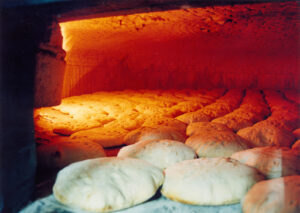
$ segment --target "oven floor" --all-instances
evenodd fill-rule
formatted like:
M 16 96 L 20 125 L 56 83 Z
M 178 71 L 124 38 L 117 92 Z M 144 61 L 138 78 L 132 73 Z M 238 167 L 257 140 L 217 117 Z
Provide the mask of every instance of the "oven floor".
M 199 212 L 212 213 L 222 212 L 223 213 L 242 213 L 241 205 L 239 204 L 219 206 L 200 206 L 183 204 L 169 200 L 164 197 L 160 195 L 156 195 L 156 197 L 146 202 L 136 206 L 126 209 L 115 212 L 124 213 L 184 213 L 195 213 Z M 73 209 L 64 205 L 63 205 L 56 201 L 53 195 L 44 198 L 36 201 L 24 208 L 20 213 L 89 213 L 78 209 Z
M 264 135 L 271 138 L 266 142 L 277 140 L 279 144 L 269 144 L 265 145 L 259 144 L 266 141 L 259 141 L 255 146 L 262 146 L 273 145 L 291 147 L 298 138 L 291 133 L 299 127 L 299 91 L 284 91 L 268 90 L 264 91 L 252 90 L 227 90 L 202 90 L 196 91 L 190 90 L 180 91 L 128 91 L 109 93 L 96 93 L 92 95 L 76 96 L 64 99 L 62 105 L 55 107 L 40 108 L 35 111 L 36 142 L 48 147 L 58 139 L 67 143 L 75 139 L 74 135 L 82 136 L 82 140 L 93 143 L 97 143 L 103 146 L 107 156 L 116 156 L 120 148 L 127 144 L 124 140 L 113 146 L 101 137 L 94 137 L 88 138 L 85 133 L 95 129 L 101 133 L 115 128 L 119 131 L 110 131 L 114 134 L 110 137 L 122 138 L 132 131 L 142 127 L 155 126 L 173 125 L 187 137 L 186 128 L 190 123 L 198 122 L 203 118 L 209 117 L 209 121 L 225 124 L 237 134 L 242 130 L 248 128 L 258 131 L 256 137 L 260 140 L 260 128 L 268 128 L 274 126 L 287 132 L 290 139 L 282 142 L 280 134 L 277 139 L 271 134 Z M 79 212 L 84 212 L 79 210 L 75 210 L 60 204 L 55 200 L 52 194 L 52 189 L 58 169 L 53 169 L 55 159 L 46 165 L 42 165 L 38 158 L 39 168 L 37 174 L 35 197 L 36 201 L 24 209 L 22 213 Z M 242 212 L 240 204 L 214 207 L 208 206 L 199 206 L 187 205 L 171 201 L 159 195 L 155 199 L 131 208 L 119 212 L 209 212 Z M 80 119 L 86 119 L 93 122 L 87 124 L 89 129 L 81 129 Z M 46 160 L 54 156 L 50 151 L 43 156 Z M 94 116 L 94 110 L 105 109 L 100 115 Z M 63 126 L 65 128 L 56 128 L 56 124 Z M 126 122 L 127 116 L 131 117 L 130 122 Z M 66 132 L 70 134 L 66 136 L 59 135 Z M 120 137 L 119 133 L 125 134 Z M 196 118 L 200 120 L 192 120 Z

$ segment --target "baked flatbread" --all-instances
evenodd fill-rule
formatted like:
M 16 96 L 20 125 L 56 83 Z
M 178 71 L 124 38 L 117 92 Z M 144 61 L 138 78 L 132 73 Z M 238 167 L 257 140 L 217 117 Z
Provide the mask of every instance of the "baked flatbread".
M 226 126 L 226 125 L 218 123 L 206 122 L 195 122 L 190 124 L 189 124 L 186 129 L 186 135 L 191 136 L 197 134 L 205 134 L 206 132 L 215 131 L 215 130 L 220 131 L 231 131 L 231 129 Z
M 128 132 L 128 131 L 124 129 L 119 127 L 113 128 L 109 126 L 109 127 L 103 126 L 105 127 L 101 127 L 85 130 L 83 130 L 75 133 L 71 135 L 71 139 L 87 141 L 97 143 L 104 147 L 110 147 L 119 146 L 123 144 L 124 144 L 124 137 Z
M 240 200 L 253 185 L 257 182 L 265 178 L 256 169 L 243 164 L 233 159 L 227 158 L 201 158 L 198 159 L 183 161 L 167 168 L 165 171 L 165 180 L 161 191 L 164 196 L 172 200 L 187 204 L 200 205 L 221 205 L 238 203 Z
M 272 146 L 279 146 L 290 147 L 295 139 L 295 138 L 292 133 L 284 129 L 279 128 L 268 124 L 263 121 L 258 123 L 251 127 L 244 128 L 237 132 L 237 134 L 248 141 L 253 147 Z
M 199 157 L 230 157 L 233 153 L 250 148 L 247 141 L 246 141 L 232 131 L 223 131 L 211 130 L 211 131 L 193 135 L 187 139 L 185 143 L 189 146 L 193 148 Z
M 79 161 L 93 158 L 106 157 L 106 154 L 102 146 L 96 143 L 80 141 L 73 141 L 69 139 L 63 142 L 58 142 L 46 144 L 42 144 L 37 147 L 37 152 L 38 164 L 41 168 L 46 169 L 60 169 L 72 163 Z
M 130 207 L 143 202 L 151 198 L 163 182 L 164 178 L 162 170 L 145 161 L 131 158 L 123 158 L 110 157 L 106 158 L 100 158 L 78 162 L 70 165 L 59 172 L 53 188 L 53 192 L 56 199 L 60 202 L 66 205 L 82 209 L 87 211 L 98 212 L 107 212 L 114 211 Z
M 296 213 L 300 212 L 300 176 L 287 176 L 289 177 L 278 178 L 270 180 L 260 182 L 254 185 L 248 192 L 244 198 L 242 202 L 242 208 L 244 213 Z
M 131 145 L 121 148 L 118 154 L 119 157 L 128 157 L 141 159 L 147 161 L 160 168 L 164 169 L 180 161 L 192 159 L 196 158 L 196 154 L 193 149 L 181 142 L 170 140 L 150 140 L 146 141 L 141 141 Z
M 133 144 L 139 141 L 151 140 L 155 140 L 168 139 L 183 142 L 185 141 L 185 136 L 176 129 L 171 127 L 163 126 L 155 126 L 151 127 L 142 127 L 133 131 L 129 132 L 125 137 L 123 142 L 127 145 Z
M 245 164 L 256 168 L 269 179 L 293 175 L 300 174 L 300 153 L 292 149 L 287 148 L 267 147 L 258 147 L 256 148 L 250 149 L 238 152 L 233 154 L 231 158 L 235 159 Z

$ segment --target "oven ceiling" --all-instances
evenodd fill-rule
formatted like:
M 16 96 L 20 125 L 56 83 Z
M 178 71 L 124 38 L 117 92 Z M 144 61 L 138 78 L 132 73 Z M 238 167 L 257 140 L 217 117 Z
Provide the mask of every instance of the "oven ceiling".
M 252 3 L 275 2 L 286 2 L 291 0 L 125 0 L 127 1 L 121 0 L 4 0 L 0 3 L 2 10 L 3 8 L 10 9 L 22 9 L 27 8 L 34 10 L 41 15 L 53 16 L 61 21 L 65 21 L 103 16 L 121 15 L 142 12 L 146 12 L 168 10 L 195 7 L 201 7 L 219 5 L 226 5 L 245 4 Z

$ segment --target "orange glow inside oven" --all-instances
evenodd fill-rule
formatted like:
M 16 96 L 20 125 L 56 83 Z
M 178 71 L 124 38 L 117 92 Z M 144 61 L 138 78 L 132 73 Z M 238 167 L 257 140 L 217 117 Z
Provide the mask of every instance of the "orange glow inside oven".
M 299 80 L 298 70 L 299 66 L 298 36 L 299 26 L 297 19 L 297 5 L 294 1 L 288 3 L 274 3 L 196 8 L 108 17 L 89 19 L 60 23 L 63 39 L 63 47 L 67 54 L 65 59 L 67 63 L 62 97 L 66 97 L 103 90 L 110 91 L 128 89 L 189 89 L 222 87 L 229 88 L 235 87 L 250 88 L 297 88 Z

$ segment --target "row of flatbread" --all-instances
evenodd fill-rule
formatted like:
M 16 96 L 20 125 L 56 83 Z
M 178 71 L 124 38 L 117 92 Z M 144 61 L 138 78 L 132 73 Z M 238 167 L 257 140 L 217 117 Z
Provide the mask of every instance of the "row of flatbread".
M 300 205 L 300 175 L 300 151 L 295 149 L 271 147 L 260 147 L 237 152 L 229 157 L 206 157 L 196 158 L 196 153 L 192 148 L 181 142 L 168 140 L 152 140 L 148 141 L 142 141 L 122 148 L 116 157 L 106 157 L 86 160 L 71 164 L 60 171 L 53 189 L 55 198 L 60 202 L 69 206 L 95 212 L 108 212 L 130 207 L 146 201 L 155 195 L 160 186 L 162 195 L 172 200 L 186 204 L 201 205 L 222 205 L 242 202 L 243 212 L 298 212 Z
M 185 135 L 187 125 L 196 122 L 207 122 L 220 123 L 225 125 L 256 146 L 275 145 L 291 146 L 296 138 L 290 133 L 299 127 L 299 105 L 289 100 L 281 92 L 271 91 L 245 90 L 232 89 L 227 91 L 220 89 L 216 90 L 202 90 L 196 91 L 192 90 L 174 91 L 144 91 L 100 92 L 92 94 L 65 98 L 60 106 L 35 109 L 34 114 L 36 141 L 47 142 L 72 141 L 81 141 L 98 143 L 104 147 L 111 147 L 133 143 L 129 138 L 139 132 L 146 132 L 150 129 L 160 129 L 166 127 L 171 131 Z

